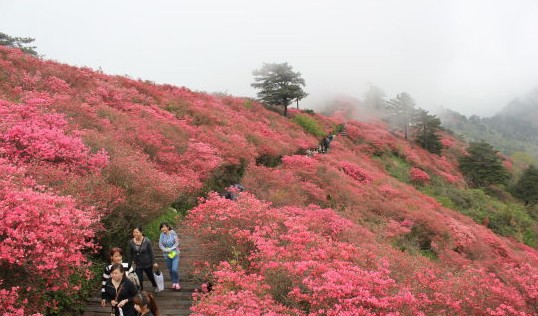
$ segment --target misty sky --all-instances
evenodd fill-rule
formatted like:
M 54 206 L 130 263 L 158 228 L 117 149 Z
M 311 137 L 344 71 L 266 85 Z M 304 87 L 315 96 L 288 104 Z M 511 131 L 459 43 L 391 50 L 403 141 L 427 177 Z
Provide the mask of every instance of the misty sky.
M 261 67 L 264 62 L 287 62 L 306 79 L 306 91 L 311 95 L 300 103 L 302 107 L 315 108 L 325 104 L 329 97 L 340 95 L 362 97 L 370 84 L 378 85 L 391 99 L 404 90 L 413 97 L 419 107 L 432 110 L 441 105 L 467 115 L 491 116 L 516 97 L 521 96 L 538 87 L 538 0 L 453 0 L 384 0 L 352 1 L 280 0 L 264 1 L 230 0 L 226 1 L 210 0 L 106 0 L 81 1 L 55 0 L 0 0 L 0 32 L 15 36 L 35 38 L 38 52 L 46 58 L 73 65 L 100 68 L 106 73 L 117 74 L 187 87 L 196 91 L 223 92 L 238 96 L 255 96 L 256 91 L 249 85 L 253 82 L 252 71 Z

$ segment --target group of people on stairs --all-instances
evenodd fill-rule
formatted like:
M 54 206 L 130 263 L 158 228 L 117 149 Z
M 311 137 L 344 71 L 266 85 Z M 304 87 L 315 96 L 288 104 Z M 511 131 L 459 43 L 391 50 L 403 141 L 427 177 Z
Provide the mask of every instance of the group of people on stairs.
M 129 240 L 127 247 L 128 251 L 128 261 L 123 263 L 123 251 L 120 247 L 111 248 L 110 257 L 111 264 L 105 267 L 102 278 L 101 301 L 102 306 L 110 305 L 115 316 L 159 316 L 159 311 L 154 296 L 162 290 L 158 285 L 155 278 L 155 273 L 159 268 L 155 260 L 155 256 L 151 240 L 144 236 L 142 227 L 135 227 L 132 231 L 133 238 Z M 179 239 L 177 234 L 168 223 L 160 223 L 159 247 L 162 251 L 165 262 L 169 271 L 172 282 L 171 289 L 177 291 L 181 289 L 179 282 L 179 260 L 180 254 Z M 145 291 L 143 287 L 144 272 L 153 286 L 152 293 Z

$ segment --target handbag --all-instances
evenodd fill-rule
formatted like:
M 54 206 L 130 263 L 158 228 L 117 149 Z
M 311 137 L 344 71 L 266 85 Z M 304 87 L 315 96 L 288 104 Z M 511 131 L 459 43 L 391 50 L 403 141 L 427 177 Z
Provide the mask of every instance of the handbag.
M 120 292 L 123 286 L 123 282 L 117 291 L 116 294 L 114 301 L 115 300 L 116 302 L 116 306 L 117 304 L 117 300 Z M 112 310 L 110 315 L 112 316 L 116 316 L 114 310 L 114 306 L 112 306 Z M 119 313 L 120 316 L 123 316 L 123 312 L 122 309 L 118 307 Z
M 158 270 L 157 271 L 153 273 L 157 286 L 158 291 L 163 291 L 164 289 L 164 277 L 163 273 Z

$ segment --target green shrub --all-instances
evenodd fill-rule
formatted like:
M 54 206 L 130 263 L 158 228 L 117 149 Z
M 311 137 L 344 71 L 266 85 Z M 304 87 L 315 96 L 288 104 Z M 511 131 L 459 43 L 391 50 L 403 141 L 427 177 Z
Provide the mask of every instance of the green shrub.
M 380 159 L 386 170 L 391 176 L 405 183 L 409 183 L 410 182 L 409 178 L 409 174 L 410 166 L 407 161 L 403 158 L 393 154 L 384 153 L 376 159 Z
M 245 108 L 249 109 L 253 108 L 254 101 L 251 99 L 245 99 L 243 105 Z
M 160 232 L 159 227 L 161 222 L 166 222 L 170 224 L 174 229 L 179 217 L 178 211 L 174 208 L 170 207 L 170 208 L 166 209 L 164 213 L 144 226 L 144 235 L 148 237 L 151 241 L 159 241 Z
M 494 232 L 499 235 L 512 237 L 530 246 L 536 245 L 538 242 L 537 232 L 535 231 L 536 221 L 526 209 L 521 205 L 509 202 L 505 195 L 501 195 L 496 191 L 495 197 L 486 194 L 485 189 L 462 189 L 446 184 L 438 179 L 434 179 L 432 184 L 421 189 L 422 192 L 435 198 L 444 206 L 451 208 L 473 219 L 476 223 L 485 225 Z
M 337 134 L 343 131 L 344 131 L 344 124 L 339 124 L 339 126 L 338 124 L 334 130 L 334 134 Z
M 282 155 L 277 155 L 263 154 L 256 158 L 256 165 L 262 165 L 264 166 L 273 168 L 278 166 L 278 165 L 282 164 Z
M 202 193 L 204 196 L 208 193 L 212 191 L 217 192 L 221 192 L 233 184 L 240 183 L 243 176 L 245 172 L 246 167 L 248 163 L 247 160 L 242 158 L 239 164 L 228 164 L 222 165 L 212 171 L 210 177 L 206 180 L 202 189 Z
M 322 127 L 319 125 L 317 121 L 310 117 L 306 115 L 296 114 L 292 119 L 292 121 L 296 123 L 300 126 L 307 132 L 317 137 L 322 137 L 326 134 Z
M 410 232 L 402 236 L 393 243 L 393 247 L 394 246 L 399 249 L 403 252 L 407 252 L 411 254 L 419 254 L 433 260 L 437 260 L 438 256 L 431 244 L 433 238 L 435 234 L 430 228 L 423 224 L 419 223 L 419 224 L 413 226 Z
M 85 272 L 82 271 L 78 274 L 74 274 L 69 278 L 69 282 L 73 284 L 80 284 L 81 287 L 79 291 L 75 293 L 68 293 L 64 291 L 48 292 L 43 294 L 48 297 L 49 301 L 55 300 L 59 303 L 54 310 L 48 309 L 46 315 L 61 315 L 70 316 L 81 315 L 87 303 L 86 299 L 96 292 L 101 285 L 101 274 L 106 263 L 99 258 L 95 258 L 92 260 L 93 264 L 89 268 L 89 270 L 95 277 L 88 280 L 85 276 Z

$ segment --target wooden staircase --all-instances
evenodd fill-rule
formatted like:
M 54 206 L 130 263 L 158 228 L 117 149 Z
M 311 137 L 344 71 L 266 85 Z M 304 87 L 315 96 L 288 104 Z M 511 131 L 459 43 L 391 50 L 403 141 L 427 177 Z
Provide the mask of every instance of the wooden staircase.
M 192 304 L 192 294 L 196 288 L 201 286 L 193 278 L 193 268 L 195 262 L 203 260 L 204 256 L 198 243 L 193 237 L 181 234 L 185 230 L 180 227 L 178 231 L 180 238 L 181 251 L 180 256 L 180 283 L 182 287 L 180 291 L 171 290 L 171 279 L 163 257 L 158 245 L 154 244 L 154 250 L 156 254 L 156 261 L 159 265 L 165 280 L 165 290 L 156 294 L 155 299 L 160 310 L 161 316 L 182 316 L 191 314 L 190 308 Z M 100 287 L 93 297 L 88 300 L 87 304 L 82 316 L 110 316 L 110 304 L 103 308 L 100 303 Z M 146 275 L 144 275 L 144 289 L 151 291 L 152 286 Z

